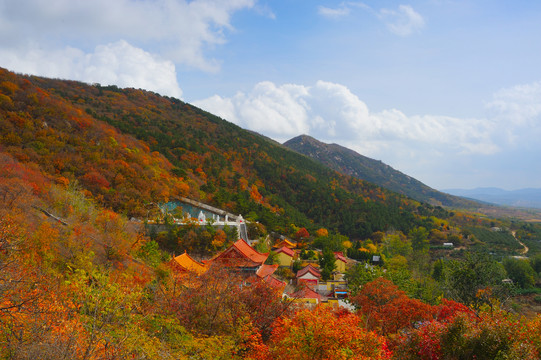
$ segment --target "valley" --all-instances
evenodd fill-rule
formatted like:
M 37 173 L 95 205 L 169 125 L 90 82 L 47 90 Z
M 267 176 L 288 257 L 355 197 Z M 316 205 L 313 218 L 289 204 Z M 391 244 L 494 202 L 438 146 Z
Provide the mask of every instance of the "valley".
M 535 310 L 541 300 L 541 225 L 536 211 L 494 207 L 437 191 L 370 158 L 303 136 L 284 146 L 177 99 L 142 90 L 23 75 L 0 68 L 0 358 L 44 358 L 116 359 L 131 358 L 227 359 L 334 358 L 339 352 L 344 358 L 417 359 L 436 352 L 445 359 L 455 351 L 492 357 L 504 351 L 506 356 L 526 358 L 540 354 L 541 321 Z M 305 155 L 289 149 L 295 142 L 311 146 Z

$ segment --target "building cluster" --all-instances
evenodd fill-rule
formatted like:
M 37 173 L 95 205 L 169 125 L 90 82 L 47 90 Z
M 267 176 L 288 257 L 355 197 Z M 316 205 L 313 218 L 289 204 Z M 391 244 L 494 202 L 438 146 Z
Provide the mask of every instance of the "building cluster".
M 323 281 L 317 260 L 302 260 L 297 244 L 285 238 L 279 239 L 274 245 L 272 249 L 275 256 L 273 265 L 266 264 L 270 253 L 261 253 L 252 247 L 247 235 L 246 222 L 241 215 L 236 216 L 225 211 L 188 198 L 179 198 L 161 206 L 164 214 L 182 213 L 188 223 L 196 219 L 197 223 L 215 226 L 237 226 L 239 239 L 229 247 L 212 258 L 201 262 L 195 260 L 186 253 L 174 257 L 172 264 L 175 269 L 182 272 L 192 272 L 198 275 L 204 274 L 212 265 L 227 267 L 232 269 L 246 278 L 248 282 L 263 281 L 283 292 L 283 296 L 291 298 L 296 302 L 313 305 L 325 302 L 335 305 L 347 305 L 342 300 L 348 296 L 347 284 L 344 279 L 344 275 L 348 262 L 354 262 L 339 252 L 334 253 L 335 257 L 335 270 L 330 279 Z M 184 220 L 174 218 L 176 224 L 180 226 L 184 225 Z M 298 267 L 300 262 L 301 267 L 292 278 L 293 268 Z
M 283 296 L 293 299 L 293 301 L 310 306 L 322 303 L 328 303 L 334 306 L 348 306 L 343 300 L 348 296 L 347 284 L 343 277 L 349 260 L 341 253 L 335 253 L 335 269 L 330 280 L 323 281 L 317 260 L 300 260 L 300 251 L 296 249 L 297 245 L 289 240 L 283 240 L 274 245 L 273 251 L 276 255 L 274 259 L 276 263 L 271 265 L 266 263 L 270 253 L 260 253 L 244 240 L 239 239 L 225 250 L 208 260 L 199 262 L 185 253 L 173 258 L 172 265 L 177 271 L 194 273 L 200 275 L 207 271 L 213 265 L 230 268 L 251 282 L 256 281 L 263 281 L 283 292 Z M 292 274 L 291 270 L 296 260 L 300 261 L 302 268 L 298 270 L 293 279 L 284 279 L 277 273 L 284 274 L 278 269 L 289 269 L 288 273 Z

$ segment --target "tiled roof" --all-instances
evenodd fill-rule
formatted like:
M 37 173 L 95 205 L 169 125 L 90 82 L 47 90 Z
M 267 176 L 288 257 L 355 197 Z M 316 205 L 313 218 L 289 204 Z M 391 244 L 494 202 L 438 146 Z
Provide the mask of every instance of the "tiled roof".
M 278 246 L 282 247 L 284 246 L 290 248 L 295 248 L 297 247 L 297 243 L 294 243 L 286 239 L 284 239 L 275 244 L 278 248 Z
M 315 268 L 310 265 L 307 266 L 297 272 L 297 278 L 301 277 L 304 275 L 308 273 L 310 273 L 316 277 L 321 277 L 321 274 L 319 270 Z
M 342 262 L 347 263 L 347 259 L 346 258 L 343 254 L 342 252 L 335 252 L 334 254 L 336 259 L 339 260 L 344 261 Z
M 274 251 L 277 253 L 283 253 L 291 257 L 293 257 L 295 253 L 294 251 L 289 248 L 285 246 L 282 247 Z
M 206 272 L 207 268 L 202 264 L 196 261 L 192 258 L 185 252 L 185 253 L 175 257 L 173 261 L 183 269 L 188 271 L 192 271 L 199 274 Z
M 247 242 L 242 239 L 240 239 L 232 245 L 235 247 L 248 258 L 253 261 L 257 263 L 261 262 L 261 264 L 265 262 L 268 256 L 268 253 L 260 253 L 250 246 Z
M 273 265 L 269 265 L 263 264 L 258 270 L 255 274 L 261 278 L 264 278 L 268 276 L 273 274 L 279 266 L 278 264 Z
M 277 279 L 273 276 L 272 275 L 268 275 L 262 280 L 264 281 L 274 288 L 279 289 L 284 288 L 286 285 L 286 283 Z
M 223 252 L 215 256 L 211 261 L 218 261 L 223 263 L 228 266 L 247 267 L 252 267 L 261 266 L 266 260 L 268 256 L 268 253 L 259 253 L 248 244 L 244 240 L 240 239 Z
M 294 293 L 293 293 L 289 295 L 294 298 L 311 299 L 316 299 L 321 300 L 321 295 L 316 292 L 308 287 L 304 287 Z

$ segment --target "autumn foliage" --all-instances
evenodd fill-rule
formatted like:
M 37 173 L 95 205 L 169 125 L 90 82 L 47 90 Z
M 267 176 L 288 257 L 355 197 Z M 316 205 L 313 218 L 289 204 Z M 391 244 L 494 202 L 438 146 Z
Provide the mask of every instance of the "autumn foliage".
M 274 330 L 269 343 L 269 359 L 290 359 L 294 360 L 327 359 L 390 359 L 390 354 L 386 346 L 386 340 L 382 337 L 363 328 L 361 318 L 354 314 L 348 313 L 336 313 L 326 307 L 318 307 L 314 310 L 300 310 L 294 316 L 279 319 Z
M 0 359 L 325 359 L 535 359 L 541 354 L 541 317 L 527 320 L 500 309 L 497 303 L 475 309 L 438 297 L 438 305 L 429 305 L 406 294 L 389 280 L 369 278 L 350 300 L 357 310 L 352 313 L 321 305 L 309 310 L 281 297 L 283 291 L 256 277 L 214 266 L 204 274 L 180 274 L 169 265 L 172 251 L 179 249 L 208 256 L 224 248 L 237 234 L 229 228 L 218 230 L 197 224 L 153 234 L 146 233 L 143 220 L 168 222 L 155 205 L 183 194 L 262 221 L 256 232 L 277 231 L 308 244 L 312 239 L 353 249 L 337 232 L 373 240 L 357 248 L 373 254 L 382 243 L 388 227 L 405 234 L 417 226 L 426 226 L 439 241 L 456 230 L 440 217 L 450 216 L 445 209 L 417 203 L 357 179 L 342 176 L 185 103 L 148 92 L 17 75 L 0 68 Z M 387 263 L 398 268 L 409 261 L 402 255 Z M 466 225 L 482 220 L 462 215 L 458 216 Z
M 367 328 L 383 335 L 395 333 L 401 329 L 411 327 L 414 323 L 432 319 L 434 309 L 429 305 L 424 303 L 419 300 L 410 298 L 394 284 L 389 280 L 380 277 L 364 285 L 357 295 L 351 299 L 352 303 L 356 306 L 364 318 Z

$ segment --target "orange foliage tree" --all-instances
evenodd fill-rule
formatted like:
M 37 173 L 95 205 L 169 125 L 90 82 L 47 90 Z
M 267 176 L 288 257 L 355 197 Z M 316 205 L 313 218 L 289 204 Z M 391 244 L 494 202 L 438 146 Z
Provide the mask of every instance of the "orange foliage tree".
M 362 328 L 362 320 L 357 315 L 350 313 L 335 313 L 331 309 L 320 306 L 313 310 L 306 309 L 298 311 L 294 316 L 281 318 L 276 323 L 268 345 L 269 346 L 268 359 L 308 360 L 321 359 L 390 359 L 390 353 L 387 349 L 386 341 L 383 337 Z

